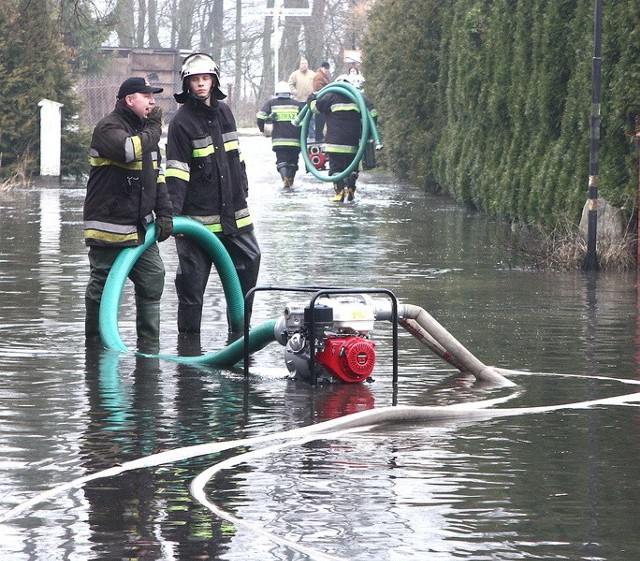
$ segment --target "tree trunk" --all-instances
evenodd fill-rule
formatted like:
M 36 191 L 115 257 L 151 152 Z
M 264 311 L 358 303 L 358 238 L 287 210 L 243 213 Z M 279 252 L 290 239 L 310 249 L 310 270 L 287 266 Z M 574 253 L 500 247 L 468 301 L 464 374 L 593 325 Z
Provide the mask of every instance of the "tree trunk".
M 208 3 L 209 11 L 205 26 L 200 39 L 199 49 L 211 55 L 218 64 L 221 58 L 222 48 L 224 41 L 224 27 L 223 29 L 224 19 L 223 0 L 213 0 Z
M 149 46 L 152 48 L 161 48 L 161 44 L 158 35 L 157 12 L 157 0 L 148 0 L 148 18 L 149 40 Z
M 328 54 L 325 49 L 324 30 L 325 23 L 324 19 L 326 0 L 314 0 L 312 10 L 312 14 L 310 18 L 304 18 L 306 23 L 304 27 L 304 31 L 305 41 L 308 46 L 307 51 L 307 56 L 312 70 L 316 70 L 324 60 L 328 58 Z
M 193 23 L 193 15 L 195 11 L 195 0 L 178 0 L 178 4 L 175 16 L 177 19 L 176 32 L 176 48 L 181 49 L 190 50 L 192 47 Z
M 121 47 L 134 47 L 135 29 L 135 23 L 131 15 L 135 13 L 134 3 L 133 0 L 118 0 L 114 10 L 115 20 L 115 31 L 118 38 L 118 45 Z
M 136 33 L 136 41 L 135 46 L 141 48 L 145 47 L 145 32 L 147 16 L 147 8 L 145 0 L 138 0 L 138 19 Z
M 263 70 L 258 95 L 258 100 L 260 104 L 268 99 L 275 86 L 273 52 L 271 44 L 271 40 L 273 32 L 273 17 L 265 17 L 263 30 L 262 47 Z M 273 8 L 273 0 L 269 0 L 268 6 Z

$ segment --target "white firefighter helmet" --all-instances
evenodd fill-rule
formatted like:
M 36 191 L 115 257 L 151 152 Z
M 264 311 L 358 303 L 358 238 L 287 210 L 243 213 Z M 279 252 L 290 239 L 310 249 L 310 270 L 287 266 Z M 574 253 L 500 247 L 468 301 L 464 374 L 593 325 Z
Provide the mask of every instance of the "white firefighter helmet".
M 213 59 L 205 53 L 194 53 L 186 57 L 183 62 L 180 74 L 182 80 L 190 76 L 200 74 L 210 74 L 215 75 L 219 84 L 219 68 Z
M 291 97 L 291 90 L 289 84 L 285 81 L 281 81 L 276 84 L 275 91 L 275 96 L 280 97 Z
M 346 74 L 341 74 L 334 80 L 337 82 L 342 82 L 351 83 L 350 77 Z
M 188 77 L 200 74 L 209 74 L 215 77 L 212 93 L 212 97 L 219 100 L 223 99 L 227 96 L 220 90 L 220 75 L 218 66 L 212 58 L 206 53 L 197 52 L 186 57 L 182 64 L 180 75 L 182 82 L 182 92 L 174 94 L 174 97 L 178 103 L 185 103 L 189 97 L 189 90 Z

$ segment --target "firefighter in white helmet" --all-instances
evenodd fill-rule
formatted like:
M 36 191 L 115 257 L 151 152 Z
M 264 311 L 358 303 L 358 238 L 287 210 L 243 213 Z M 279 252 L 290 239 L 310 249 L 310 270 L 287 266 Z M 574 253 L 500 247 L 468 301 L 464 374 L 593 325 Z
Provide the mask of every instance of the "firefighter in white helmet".
M 282 81 L 276 84 L 274 96 L 266 102 L 257 114 L 257 125 L 260 131 L 264 132 L 265 124 L 272 123 L 273 129 L 271 134 L 272 148 L 276 156 L 276 168 L 282 179 L 284 188 L 292 187 L 295 179 L 301 147 L 300 136 L 300 129 L 292 123 L 305 103 L 293 99 L 290 87 L 287 82 Z
M 326 130 L 324 150 L 329 160 L 329 175 L 338 175 L 348 168 L 351 164 L 358 150 L 362 129 L 362 117 L 357 103 L 345 94 L 333 91 L 316 99 L 315 94 L 309 96 L 308 101 L 310 108 L 314 114 L 319 112 L 324 114 L 326 118 Z M 353 201 L 355 197 L 356 183 L 359 173 L 357 167 L 348 176 L 333 183 L 335 193 L 332 200 L 336 202 L 343 202 L 345 198 L 345 187 L 347 201 Z M 371 101 L 367 96 L 363 94 L 363 100 L 372 117 L 376 120 L 378 114 Z M 342 82 L 351 83 L 348 75 L 342 74 L 336 78 L 336 82 Z
M 227 250 L 235 266 L 244 295 L 257 284 L 261 255 L 247 201 L 248 185 L 245 164 L 240 149 L 235 119 L 229 106 L 222 101 L 226 96 L 220 89 L 220 76 L 218 67 L 211 57 L 204 53 L 193 53 L 184 60 L 181 70 L 182 92 L 173 95 L 181 106 L 171 120 L 168 131 L 166 179 L 175 214 L 193 218 L 217 235 Z M 176 237 L 176 245 L 179 262 L 175 282 L 178 298 L 178 331 L 182 333 L 200 333 L 204 294 L 212 264 L 210 254 L 195 241 L 187 237 Z M 250 319 L 252 303 L 248 300 L 244 315 Z

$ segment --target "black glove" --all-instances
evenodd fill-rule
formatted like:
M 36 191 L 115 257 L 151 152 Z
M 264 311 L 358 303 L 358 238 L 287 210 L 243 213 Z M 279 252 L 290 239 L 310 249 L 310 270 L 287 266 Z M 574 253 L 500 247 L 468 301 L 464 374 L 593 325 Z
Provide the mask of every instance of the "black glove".
M 159 242 L 163 242 L 171 236 L 173 232 L 173 221 L 172 217 L 166 216 L 157 216 L 155 223 L 156 224 L 157 240 Z
M 163 111 L 161 107 L 156 104 L 150 111 L 147 118 L 147 122 L 151 125 L 157 125 L 162 126 L 162 121 Z
M 311 104 L 311 102 L 317 99 L 317 97 L 315 93 L 312 93 L 307 97 L 306 102 L 307 104 Z

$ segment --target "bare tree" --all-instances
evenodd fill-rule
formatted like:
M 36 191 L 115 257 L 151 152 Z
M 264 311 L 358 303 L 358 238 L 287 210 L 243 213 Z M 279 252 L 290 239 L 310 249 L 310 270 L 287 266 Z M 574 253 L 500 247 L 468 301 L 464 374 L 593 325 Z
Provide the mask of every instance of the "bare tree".
M 138 5 L 137 16 L 138 19 L 136 27 L 136 43 L 131 46 L 140 47 L 145 45 L 145 35 L 147 15 L 147 7 L 146 0 L 137 0 Z
M 267 92 L 272 92 L 278 77 L 274 79 L 273 68 L 274 63 L 273 56 L 273 50 L 271 45 L 272 39 L 274 19 L 271 15 L 264 19 L 262 43 L 262 53 L 263 65 L 261 81 L 258 98 L 260 100 L 265 100 L 268 96 Z M 270 7 L 273 7 L 273 0 L 270 0 Z
M 235 64 L 235 78 L 234 89 L 237 98 L 240 95 L 242 83 L 242 49 L 242 4 L 241 0 L 236 0 L 235 19 L 235 50 L 234 54 Z
M 329 52 L 328 46 L 325 41 L 325 22 L 326 0 L 314 0 L 311 17 L 307 18 L 311 24 L 305 25 L 305 39 L 307 46 L 307 54 L 311 67 L 315 69 L 320 66 L 321 62 L 328 58 Z
M 135 22 L 132 16 L 135 12 L 134 0 L 117 0 L 114 9 L 110 15 L 110 19 L 113 23 L 114 30 L 118 39 L 118 46 L 123 47 L 131 47 L 135 46 L 135 39 L 136 35 L 135 28 Z
M 198 45 L 198 50 L 204 51 L 210 54 L 216 61 L 220 61 L 224 39 L 224 24 L 225 22 L 223 0 L 211 0 L 203 4 L 204 12 L 202 20 L 205 24 L 200 31 L 200 37 Z
M 158 11 L 157 0 L 148 0 L 148 40 L 150 48 L 160 48 L 161 45 L 158 33 Z
M 366 10 L 376 0 L 283 0 L 284 11 L 310 7 L 310 16 L 285 15 L 282 21 L 282 39 L 279 45 L 273 45 L 273 18 L 267 10 L 274 7 L 274 0 L 234 0 L 234 9 L 228 9 L 231 0 L 227 0 L 227 11 L 223 0 L 99 0 L 101 5 L 110 7 L 108 23 L 114 32 L 121 47 L 148 47 L 206 51 L 220 64 L 225 84 L 233 83 L 236 98 L 252 95 L 262 100 L 272 93 L 276 81 L 286 78 L 298 65 L 299 57 L 305 54 L 314 70 L 324 60 L 329 60 L 338 72 L 345 71 L 344 50 L 358 48 L 360 38 L 366 25 Z M 279 76 L 274 76 L 274 48 L 277 48 Z M 74 0 L 80 2 L 97 2 L 98 0 Z
M 196 11 L 196 6 L 200 0 L 177 0 L 176 11 L 173 13 L 177 16 L 172 21 L 175 31 L 175 48 L 188 50 L 192 48 L 193 26 L 193 16 Z

